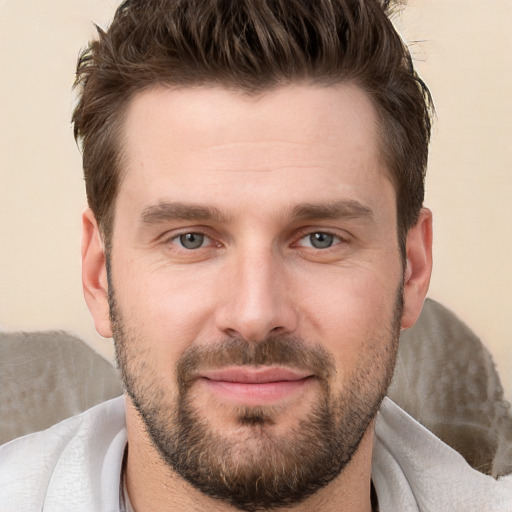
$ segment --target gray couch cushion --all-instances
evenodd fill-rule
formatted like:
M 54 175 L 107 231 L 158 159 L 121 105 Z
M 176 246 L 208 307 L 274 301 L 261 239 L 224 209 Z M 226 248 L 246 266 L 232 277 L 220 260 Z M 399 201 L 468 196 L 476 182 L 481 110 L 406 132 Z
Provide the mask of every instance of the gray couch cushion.
M 61 420 L 76 414 L 102 401 L 122 394 L 122 387 L 115 368 L 87 345 L 79 339 L 61 331 L 17 333 L 0 332 L 0 444 L 16 437 L 46 428 Z
M 491 356 L 478 337 L 449 310 L 437 302 L 427 299 L 419 319 L 415 326 L 401 334 L 397 364 L 393 381 L 388 393 L 392 399 L 426 427 L 463 455 L 471 466 L 482 472 L 498 476 L 512 472 L 512 421 L 509 403 L 505 401 L 502 387 Z

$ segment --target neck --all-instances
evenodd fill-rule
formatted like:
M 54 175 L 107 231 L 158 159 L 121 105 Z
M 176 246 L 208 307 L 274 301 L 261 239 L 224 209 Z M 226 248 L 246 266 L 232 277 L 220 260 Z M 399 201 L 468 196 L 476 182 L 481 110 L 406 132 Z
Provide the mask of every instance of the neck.
M 146 510 L 157 512 L 237 512 L 238 510 L 229 504 L 205 495 L 193 487 L 170 468 L 162 459 L 150 440 L 138 413 L 127 397 L 126 404 L 128 442 L 129 447 L 125 474 L 125 482 L 130 501 L 135 512 Z M 325 512 L 339 511 L 341 505 L 344 512 L 371 512 L 371 465 L 374 431 L 374 422 L 372 422 L 351 461 L 339 476 L 334 480 L 301 503 L 292 507 L 271 509 L 275 512 L 304 512 L 314 510 Z

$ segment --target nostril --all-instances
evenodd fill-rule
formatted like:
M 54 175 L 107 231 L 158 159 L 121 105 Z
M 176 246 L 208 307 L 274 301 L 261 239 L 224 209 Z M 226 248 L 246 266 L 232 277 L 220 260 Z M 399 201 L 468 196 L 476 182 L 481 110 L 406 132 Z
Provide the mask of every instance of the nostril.
M 235 329 L 229 328 L 224 330 L 225 335 L 229 337 L 230 338 L 236 338 L 240 337 L 240 335 Z

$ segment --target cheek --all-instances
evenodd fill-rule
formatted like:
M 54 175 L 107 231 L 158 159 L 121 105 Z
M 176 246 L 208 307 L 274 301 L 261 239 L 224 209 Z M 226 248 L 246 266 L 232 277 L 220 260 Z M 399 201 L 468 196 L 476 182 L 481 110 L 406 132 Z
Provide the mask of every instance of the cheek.
M 122 314 L 125 327 L 136 335 L 139 343 L 146 346 L 146 350 L 159 353 L 160 363 L 167 367 L 171 361 L 175 361 L 188 346 L 195 341 L 210 334 L 208 330 L 213 314 L 213 298 L 212 280 L 200 275 L 159 268 L 154 268 L 134 261 L 124 267 L 129 271 L 114 275 L 114 285 L 118 306 Z M 124 268 L 121 263 L 118 268 Z
M 372 350 L 372 345 L 379 342 L 384 338 L 389 342 L 395 313 L 396 296 L 400 286 L 400 272 L 384 274 L 377 273 L 361 268 L 356 271 L 343 269 L 331 274 L 325 281 L 317 277 L 308 281 L 303 280 L 303 286 L 309 289 L 309 300 L 305 303 L 303 315 L 305 322 L 303 326 L 307 331 L 306 336 L 317 342 L 323 343 L 325 347 L 333 356 L 340 367 L 350 368 L 355 365 L 361 354 Z

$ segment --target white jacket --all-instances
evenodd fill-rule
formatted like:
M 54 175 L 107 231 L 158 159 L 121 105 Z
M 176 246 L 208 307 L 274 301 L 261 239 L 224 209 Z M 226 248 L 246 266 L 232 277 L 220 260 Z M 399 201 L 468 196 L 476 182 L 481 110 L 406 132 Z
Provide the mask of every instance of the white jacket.
M 0 447 L 0 512 L 120 512 L 120 481 L 122 461 L 126 440 L 124 397 L 118 397 L 62 422 L 47 430 L 17 439 Z M 472 469 L 460 455 L 432 434 L 386 397 L 378 414 L 373 460 L 372 479 L 377 492 L 380 512 L 512 512 L 512 475 L 495 480 Z

